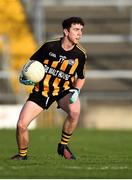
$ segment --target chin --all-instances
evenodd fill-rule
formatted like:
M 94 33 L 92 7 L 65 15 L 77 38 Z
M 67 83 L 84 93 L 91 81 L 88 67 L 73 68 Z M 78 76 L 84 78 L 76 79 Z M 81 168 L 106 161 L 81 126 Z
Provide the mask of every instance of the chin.
M 76 41 L 75 44 L 78 44 L 79 42 L 80 41 Z
M 77 44 L 80 42 L 77 40 L 76 40 L 72 43 Z

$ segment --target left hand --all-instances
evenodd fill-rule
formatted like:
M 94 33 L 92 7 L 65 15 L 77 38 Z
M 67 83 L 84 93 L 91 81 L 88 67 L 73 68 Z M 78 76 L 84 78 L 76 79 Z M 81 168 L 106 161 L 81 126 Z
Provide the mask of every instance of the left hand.
M 69 100 L 71 104 L 72 103 L 73 103 L 77 101 L 80 91 L 80 89 L 77 88 L 71 89 L 68 91 L 72 93 L 72 95 Z
M 35 83 L 30 80 L 26 79 L 23 74 L 22 72 L 19 78 L 19 82 L 25 85 L 35 85 Z

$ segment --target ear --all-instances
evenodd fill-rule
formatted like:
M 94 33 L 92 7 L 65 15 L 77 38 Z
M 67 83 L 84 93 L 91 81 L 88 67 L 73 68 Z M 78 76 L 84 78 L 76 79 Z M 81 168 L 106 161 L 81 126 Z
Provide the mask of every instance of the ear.
M 68 30 L 66 29 L 63 30 L 65 36 L 68 36 Z

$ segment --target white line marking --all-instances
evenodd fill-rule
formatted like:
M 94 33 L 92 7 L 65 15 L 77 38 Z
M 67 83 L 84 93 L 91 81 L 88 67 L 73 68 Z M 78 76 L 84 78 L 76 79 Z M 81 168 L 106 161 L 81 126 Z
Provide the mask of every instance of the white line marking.
M 83 168 L 85 167 L 75 166 L 67 166 L 64 168 L 69 169 L 77 169 L 90 170 L 118 170 L 131 169 L 126 166 L 109 166 L 95 167 L 90 167 L 92 166 L 87 167 Z
M 24 169 L 26 167 L 24 166 L 11 166 L 11 168 L 15 170 L 20 169 Z

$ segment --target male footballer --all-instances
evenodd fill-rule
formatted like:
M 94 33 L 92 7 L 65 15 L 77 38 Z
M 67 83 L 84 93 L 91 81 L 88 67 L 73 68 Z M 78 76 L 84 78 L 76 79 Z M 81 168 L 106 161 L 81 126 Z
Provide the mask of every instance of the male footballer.
M 62 21 L 63 33 L 63 37 L 55 40 L 49 41 L 45 43 L 31 56 L 30 60 L 36 60 L 40 62 L 44 65 L 45 69 L 45 73 L 44 77 L 40 82 L 35 84 L 30 80 L 25 79 L 24 75 L 22 73 L 19 79 L 21 84 L 30 85 L 34 85 L 32 92 L 29 96 L 22 109 L 20 113 L 19 118 L 17 123 L 16 136 L 18 148 L 18 154 L 12 157 L 11 159 L 20 160 L 26 160 L 28 157 L 28 142 L 29 144 L 28 128 L 29 124 L 44 110 L 48 109 L 55 100 L 59 107 L 67 113 L 67 116 L 64 122 L 62 129 L 62 134 L 57 149 L 58 154 L 65 158 L 69 160 L 76 159 L 75 155 L 71 151 L 68 146 L 68 143 L 74 131 L 77 126 L 80 113 L 80 106 L 79 93 L 83 86 L 85 81 L 84 72 L 84 67 L 87 56 L 85 51 L 79 44 L 79 40 L 81 39 L 83 30 L 84 24 L 83 20 L 79 17 L 71 17 Z

